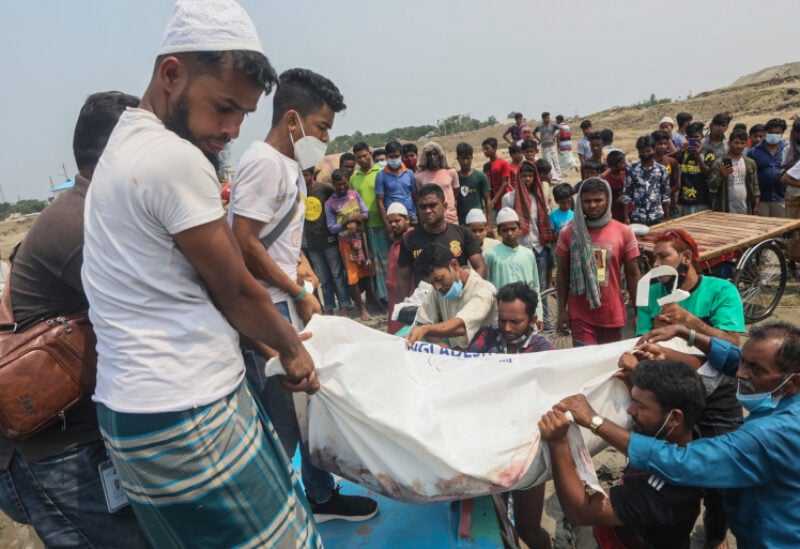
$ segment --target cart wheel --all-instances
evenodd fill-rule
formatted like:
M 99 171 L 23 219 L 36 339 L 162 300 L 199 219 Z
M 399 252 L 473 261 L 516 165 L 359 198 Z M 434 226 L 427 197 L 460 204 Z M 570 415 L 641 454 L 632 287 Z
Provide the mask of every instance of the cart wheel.
M 558 312 L 558 302 L 557 293 L 555 288 L 550 288 L 541 293 L 540 300 L 541 298 L 543 309 L 543 326 L 542 335 L 550 341 L 555 349 L 566 349 L 572 347 L 572 339 L 569 332 L 560 332 L 557 330 Z
M 785 257 L 781 248 L 774 240 L 768 240 L 748 249 L 739 260 L 737 266 L 733 281 L 739 292 L 743 303 L 745 319 L 747 323 L 757 322 L 770 316 L 777 306 L 785 290 L 787 282 L 787 269 Z

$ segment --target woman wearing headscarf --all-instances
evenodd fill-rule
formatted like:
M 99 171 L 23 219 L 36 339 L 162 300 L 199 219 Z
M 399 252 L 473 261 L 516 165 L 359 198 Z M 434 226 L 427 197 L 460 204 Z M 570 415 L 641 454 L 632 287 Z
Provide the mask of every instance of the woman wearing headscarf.
M 424 184 L 433 183 L 437 185 L 443 190 L 445 197 L 445 222 L 458 224 L 458 215 L 456 206 L 455 191 L 460 187 L 459 178 L 456 170 L 448 166 L 445 154 L 441 146 L 437 143 L 432 141 L 424 144 L 418 163 L 419 172 L 415 174 L 416 183 L 418 191 Z

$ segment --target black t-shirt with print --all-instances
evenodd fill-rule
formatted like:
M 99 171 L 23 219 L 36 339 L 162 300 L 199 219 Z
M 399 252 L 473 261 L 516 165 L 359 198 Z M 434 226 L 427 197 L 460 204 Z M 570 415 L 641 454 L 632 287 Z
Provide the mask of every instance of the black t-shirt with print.
M 331 246 L 335 246 L 337 242 L 336 236 L 332 235 L 327 228 L 327 221 L 324 209 L 324 204 L 334 192 L 333 187 L 327 183 L 315 182 L 311 190 L 309 190 L 306 201 L 306 208 L 304 228 L 304 248 L 315 251 L 319 251 Z
M 687 153 L 683 153 L 678 159 L 680 165 L 681 175 L 681 185 L 679 193 L 679 204 L 684 205 L 706 205 L 710 206 L 710 201 L 706 175 L 702 174 L 699 163 L 696 158 Z
M 414 279 L 418 281 L 422 279 L 421 275 L 414 268 L 414 260 L 426 246 L 434 242 L 439 242 L 448 247 L 461 266 L 466 266 L 470 256 L 481 253 L 481 249 L 477 241 L 470 231 L 465 227 L 453 224 L 447 224 L 445 231 L 436 234 L 428 232 L 421 226 L 403 236 L 398 259 L 398 264 L 400 268 L 411 266 L 414 274 Z

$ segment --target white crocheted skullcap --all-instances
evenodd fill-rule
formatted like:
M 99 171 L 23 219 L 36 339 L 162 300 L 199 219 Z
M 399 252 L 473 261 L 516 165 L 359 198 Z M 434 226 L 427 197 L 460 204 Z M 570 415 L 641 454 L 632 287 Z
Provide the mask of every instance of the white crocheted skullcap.
M 480 222 L 486 223 L 487 219 L 484 212 L 481 209 L 474 208 L 469 211 L 465 219 L 465 223 L 468 225 L 473 223 Z
M 386 212 L 386 215 L 397 214 L 407 217 L 409 215 L 406 207 L 402 203 L 398 202 L 394 202 L 389 205 Z
M 498 226 L 504 223 L 511 222 L 519 222 L 519 217 L 515 210 L 509 207 L 504 207 L 498 212 L 496 220 Z
M 157 55 L 190 52 L 247 50 L 264 54 L 263 48 L 252 20 L 245 10 L 234 0 L 177 0 L 167 25 Z

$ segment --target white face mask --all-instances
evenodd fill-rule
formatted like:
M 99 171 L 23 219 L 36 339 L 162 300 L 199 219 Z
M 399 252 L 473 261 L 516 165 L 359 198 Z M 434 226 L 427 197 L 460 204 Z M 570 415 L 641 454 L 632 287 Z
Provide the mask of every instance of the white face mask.
M 298 117 L 298 121 L 300 125 L 303 137 L 295 142 L 290 131 L 290 136 L 293 146 L 295 160 L 300 164 L 301 171 L 314 167 L 324 159 L 327 149 L 327 144 L 318 138 L 311 136 L 306 136 L 304 130 L 302 123 Z

